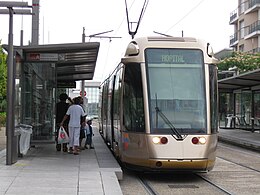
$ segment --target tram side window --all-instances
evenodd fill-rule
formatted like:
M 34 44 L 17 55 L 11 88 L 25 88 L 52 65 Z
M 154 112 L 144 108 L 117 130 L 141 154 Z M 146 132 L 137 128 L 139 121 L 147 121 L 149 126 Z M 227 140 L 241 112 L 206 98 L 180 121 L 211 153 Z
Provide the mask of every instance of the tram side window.
M 106 83 L 103 87 L 103 93 L 102 91 L 103 95 L 102 104 L 103 104 L 102 107 L 104 108 L 102 112 L 102 116 L 103 126 L 105 128 L 107 127 L 105 127 L 107 119 L 108 107 L 108 83 Z
M 121 68 L 117 73 L 116 75 L 114 88 L 113 97 L 114 95 L 113 100 L 113 111 L 114 129 L 119 129 L 120 113 L 120 102 L 121 86 L 120 78 L 121 74 Z
M 143 92 L 142 82 L 141 75 L 141 69 L 140 64 L 134 63 L 129 64 L 125 65 L 124 84 L 123 105 L 123 122 L 125 127 L 127 131 L 142 132 L 146 131 L 145 130 L 144 113 Z
M 216 133 L 218 130 L 218 100 L 217 93 L 218 95 L 217 78 L 217 67 L 214 65 L 209 65 L 209 69 L 210 93 L 210 104 L 211 122 L 211 133 Z

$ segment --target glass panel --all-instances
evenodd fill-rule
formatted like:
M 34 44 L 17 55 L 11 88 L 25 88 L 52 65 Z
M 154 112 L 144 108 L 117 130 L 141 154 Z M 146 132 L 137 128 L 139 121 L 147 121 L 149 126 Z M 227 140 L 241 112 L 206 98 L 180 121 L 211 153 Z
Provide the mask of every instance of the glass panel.
M 32 140 L 49 140 L 53 139 L 53 129 L 55 128 L 53 124 L 53 120 L 55 104 L 55 100 L 54 91 L 56 86 L 55 69 L 55 65 L 50 63 L 24 63 L 24 71 L 23 86 L 24 90 L 22 90 L 23 102 L 23 114 L 22 123 L 28 124 L 33 126 Z
M 251 96 L 251 92 L 249 92 L 243 91 L 242 93 L 238 94 L 236 94 L 236 115 L 235 113 L 236 121 L 236 127 L 239 128 L 251 128 L 251 105 L 252 101 Z
M 125 67 L 124 81 L 123 108 L 124 109 L 123 116 L 123 123 L 126 129 L 126 130 L 131 131 L 145 132 L 144 113 L 144 105 L 141 75 L 141 71 L 140 64 L 127 64 Z
M 121 87 L 120 77 L 121 75 L 121 69 L 116 73 L 115 82 L 113 93 L 113 110 L 114 127 L 116 130 L 119 129 L 120 115 L 120 103 Z
M 248 91 L 247 92 L 243 92 L 242 95 L 242 117 L 241 121 L 242 119 L 242 124 L 248 126 L 248 127 L 250 126 L 251 128 L 251 106 L 252 102 L 251 95 L 252 93 Z
M 214 65 L 209 65 L 209 72 L 210 90 L 210 108 L 211 126 L 211 133 L 216 133 L 218 130 L 218 109 L 217 111 L 218 105 L 218 99 L 217 76 L 217 67 Z
M 102 132 L 104 128 L 105 129 L 106 129 L 107 121 L 108 105 L 108 82 L 107 80 L 103 87 L 102 92 L 103 93 L 102 98 L 102 108 L 105 108 L 103 109 L 102 109 L 101 118 L 102 123 L 103 121 L 102 126 Z
M 234 125 L 232 120 L 232 125 L 230 121 L 227 120 L 231 120 L 233 115 L 234 115 L 234 108 L 233 104 L 234 94 L 232 93 L 219 93 L 219 126 L 223 128 L 228 127 L 230 127 Z M 229 122 L 229 126 L 228 123 L 228 121 Z
M 96 87 L 89 87 L 85 89 L 86 91 L 87 100 L 88 104 L 86 105 L 88 105 L 87 109 L 88 117 L 93 118 L 97 118 L 98 114 L 98 103 L 99 93 L 99 89 Z
M 158 133 L 170 133 L 171 131 L 168 124 L 161 118 L 155 108 L 157 107 L 180 133 L 206 133 L 206 116 L 205 85 L 203 56 L 202 51 L 198 50 L 178 49 L 146 49 L 146 60 L 148 63 L 148 80 L 150 96 L 151 124 L 151 132 Z
M 255 118 L 254 123 L 254 129 L 260 129 L 260 92 L 255 92 L 254 97 L 254 120 Z

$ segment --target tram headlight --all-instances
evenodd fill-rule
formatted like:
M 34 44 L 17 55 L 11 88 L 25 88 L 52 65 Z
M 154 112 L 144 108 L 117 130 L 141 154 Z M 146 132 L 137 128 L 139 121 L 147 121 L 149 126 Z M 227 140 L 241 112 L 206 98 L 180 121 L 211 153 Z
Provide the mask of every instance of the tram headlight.
M 168 141 L 167 137 L 153 137 L 152 140 L 154 144 L 167 144 L 168 142 Z
M 201 144 L 205 144 L 206 142 L 206 138 L 204 137 L 199 137 L 199 143 Z
M 206 138 L 204 137 L 193 137 L 191 141 L 192 141 L 193 144 L 205 144 L 206 142 Z
M 158 137 L 153 137 L 152 140 L 154 144 L 159 144 L 160 142 L 160 138 Z

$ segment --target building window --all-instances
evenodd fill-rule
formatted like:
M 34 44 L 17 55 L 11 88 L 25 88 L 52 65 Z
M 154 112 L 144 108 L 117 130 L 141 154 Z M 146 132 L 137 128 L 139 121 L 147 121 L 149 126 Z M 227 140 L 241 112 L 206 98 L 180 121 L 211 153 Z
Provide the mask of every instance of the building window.
M 244 20 L 243 20 L 239 22 L 240 34 L 240 39 L 243 39 L 245 35 L 245 25 Z
M 239 46 L 239 52 L 244 52 L 244 44 L 243 44 Z

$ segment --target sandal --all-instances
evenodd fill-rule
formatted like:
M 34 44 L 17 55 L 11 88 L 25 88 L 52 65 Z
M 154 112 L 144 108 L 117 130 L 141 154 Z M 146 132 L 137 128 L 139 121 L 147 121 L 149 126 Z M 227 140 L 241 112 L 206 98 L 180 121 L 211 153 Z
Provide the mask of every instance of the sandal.
M 70 148 L 68 151 L 69 154 L 73 154 L 73 149 Z

